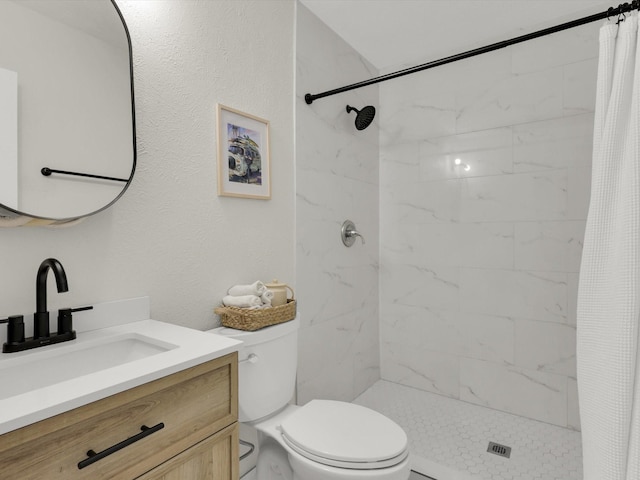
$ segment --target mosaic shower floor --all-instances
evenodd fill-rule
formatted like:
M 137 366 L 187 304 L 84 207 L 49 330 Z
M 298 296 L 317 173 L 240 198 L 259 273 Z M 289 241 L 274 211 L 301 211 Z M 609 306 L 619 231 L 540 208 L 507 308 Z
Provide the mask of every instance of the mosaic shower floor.
M 436 480 L 582 480 L 582 465 L 580 433 L 567 429 L 471 404 L 381 380 L 358 397 L 354 402 L 378 411 L 392 419 L 404 428 L 409 438 L 413 470 Z M 510 458 L 504 458 L 487 452 L 488 442 L 495 442 L 512 448 Z M 420 475 L 413 475 L 410 480 L 425 480 Z

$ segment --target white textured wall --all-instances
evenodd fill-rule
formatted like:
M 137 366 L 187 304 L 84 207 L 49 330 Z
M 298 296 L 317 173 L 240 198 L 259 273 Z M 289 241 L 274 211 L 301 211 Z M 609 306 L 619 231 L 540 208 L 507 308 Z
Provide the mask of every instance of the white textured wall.
M 138 138 L 138 167 L 132 186 L 112 208 L 68 229 L 20 228 L 0 229 L 0 315 L 34 312 L 35 304 L 35 280 L 38 264 L 50 255 L 59 259 L 68 271 L 70 293 L 56 294 L 51 277 L 49 291 L 50 310 L 64 306 L 72 306 L 143 295 L 150 295 L 152 318 L 202 329 L 215 326 L 214 307 L 231 284 L 275 277 L 294 284 L 294 264 L 293 33 L 295 3 L 291 0 L 183 1 L 132 0 L 119 2 L 133 40 Z M 216 188 L 215 104 L 219 102 L 271 121 L 272 199 L 268 201 L 217 197 Z
M 593 24 L 385 83 L 381 87 L 381 372 L 384 379 L 563 426 L 578 428 L 575 370 L 575 306 L 579 266 L 590 187 L 590 167 L 597 56 L 598 24 Z M 467 172 L 455 165 L 456 157 L 472 168 Z
M 314 398 L 328 398 L 350 401 L 379 378 L 378 314 L 378 134 L 377 121 L 364 131 L 357 131 L 354 125 L 355 113 L 346 114 L 346 104 L 361 108 L 366 105 L 378 106 L 378 87 L 372 87 L 319 100 L 308 106 L 303 98 L 306 93 L 316 93 L 374 76 L 378 73 L 358 54 L 303 6 L 298 4 L 296 39 L 296 159 L 296 223 L 297 227 L 296 266 L 302 326 L 300 334 L 298 381 L 298 401 L 303 404 Z M 364 246 L 358 239 L 352 248 L 345 248 L 340 239 L 341 224 L 350 218 L 367 240 Z

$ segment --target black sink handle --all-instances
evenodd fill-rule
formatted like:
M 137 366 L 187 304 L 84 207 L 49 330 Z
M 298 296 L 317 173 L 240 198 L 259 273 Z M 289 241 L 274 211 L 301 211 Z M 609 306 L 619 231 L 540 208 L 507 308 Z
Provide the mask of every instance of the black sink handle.
M 11 323 L 18 321 L 22 321 L 24 317 L 22 316 L 24 315 L 12 315 L 7 318 L 3 319 L 0 319 L 0 324 Z
M 23 315 L 14 315 L 4 319 L 0 319 L 0 324 L 8 323 L 7 338 L 7 343 L 14 344 L 24 342 L 25 338 L 24 318 Z
M 70 309 L 71 312 L 77 312 L 81 311 L 92 310 L 93 308 L 93 306 L 85 306 L 83 307 L 79 307 Z
M 58 310 L 58 327 L 57 334 L 73 334 L 73 338 L 75 338 L 75 332 L 73 331 L 72 320 L 72 313 L 81 311 L 92 310 L 94 306 L 83 306 L 85 307 L 70 308 L 66 308 Z

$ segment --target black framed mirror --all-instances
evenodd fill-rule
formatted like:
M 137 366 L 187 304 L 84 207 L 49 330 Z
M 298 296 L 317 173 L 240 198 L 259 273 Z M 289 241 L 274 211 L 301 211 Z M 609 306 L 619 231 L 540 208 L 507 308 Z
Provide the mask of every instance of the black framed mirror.
M 108 207 L 120 198 L 131 183 L 136 165 L 135 113 L 131 45 L 128 29 L 115 0 L 1 0 L 0 5 L 0 88 L 0 215 L 16 214 L 55 220 L 67 220 L 94 214 Z

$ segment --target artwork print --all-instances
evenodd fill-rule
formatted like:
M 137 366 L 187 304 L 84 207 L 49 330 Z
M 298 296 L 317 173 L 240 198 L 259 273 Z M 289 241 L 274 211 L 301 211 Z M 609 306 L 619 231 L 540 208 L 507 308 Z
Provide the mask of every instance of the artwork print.
M 229 181 L 233 182 L 262 185 L 262 172 L 260 146 L 261 142 L 259 132 L 230 123 L 227 124 Z
M 269 121 L 219 104 L 217 108 L 218 176 L 218 195 L 260 199 L 269 199 L 271 195 L 270 186 Z

